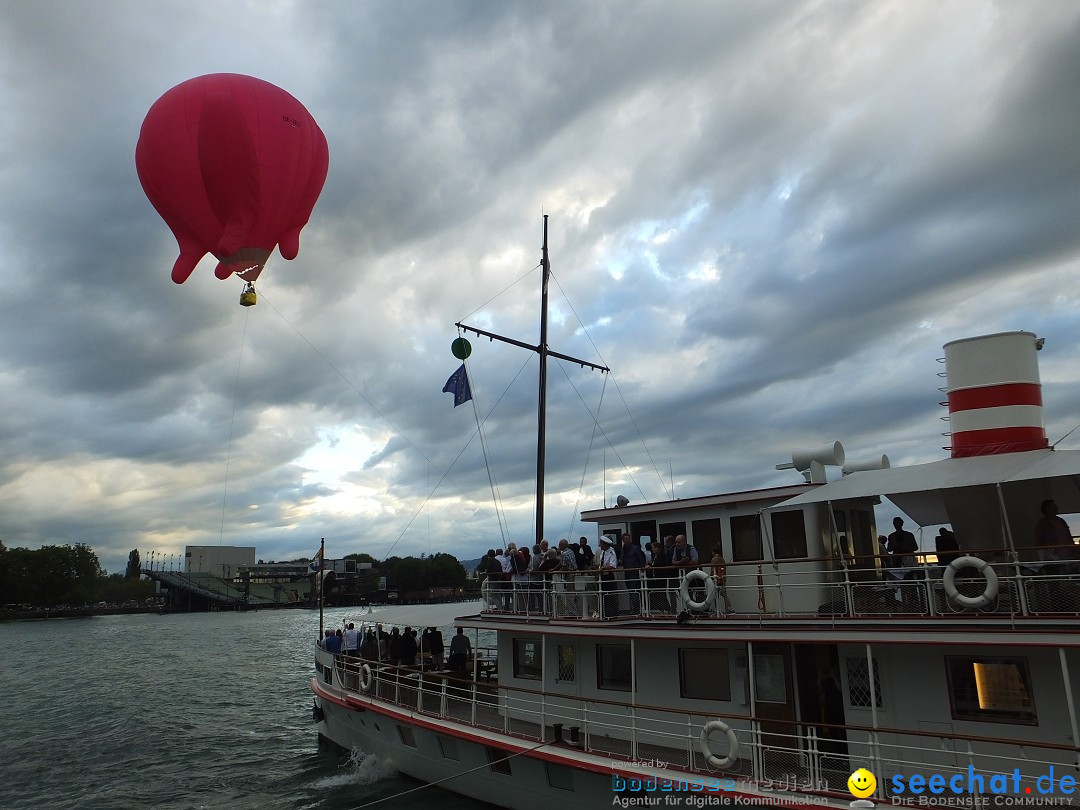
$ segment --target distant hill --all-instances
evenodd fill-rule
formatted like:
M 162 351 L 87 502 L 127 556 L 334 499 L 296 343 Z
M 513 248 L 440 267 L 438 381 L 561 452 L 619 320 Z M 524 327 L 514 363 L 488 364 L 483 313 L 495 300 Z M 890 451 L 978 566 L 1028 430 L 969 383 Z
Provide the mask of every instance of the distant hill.
M 467 573 L 471 573 L 475 571 L 483 558 L 483 557 L 472 560 L 460 560 L 461 564 Z

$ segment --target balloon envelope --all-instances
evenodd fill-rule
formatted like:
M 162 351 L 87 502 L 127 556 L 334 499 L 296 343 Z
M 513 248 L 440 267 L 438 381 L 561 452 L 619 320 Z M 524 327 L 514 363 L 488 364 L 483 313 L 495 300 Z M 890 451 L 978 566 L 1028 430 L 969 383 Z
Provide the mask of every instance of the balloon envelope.
M 165 93 L 150 109 L 142 125 L 135 156 L 137 171 L 146 195 L 176 236 L 180 251 L 171 273 L 175 283 L 184 283 L 206 252 L 220 260 L 214 273 L 223 280 L 234 273 L 247 281 L 255 281 L 276 245 L 284 259 L 294 259 L 299 249 L 299 232 L 308 221 L 329 169 L 326 137 L 303 105 L 286 91 L 260 79 L 237 74 L 211 74 L 186 81 Z

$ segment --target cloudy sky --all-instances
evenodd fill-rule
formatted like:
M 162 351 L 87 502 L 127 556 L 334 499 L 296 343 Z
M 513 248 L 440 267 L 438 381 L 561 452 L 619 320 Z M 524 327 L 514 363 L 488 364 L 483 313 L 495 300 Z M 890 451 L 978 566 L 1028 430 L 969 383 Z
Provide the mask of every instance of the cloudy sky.
M 1041 361 L 1048 437 L 1057 442 L 1080 421 L 1080 5 L 1070 0 L 883 0 L 879 2 L 262 2 L 62 2 L 6 3 L 0 24 L 0 537 L 9 547 L 88 542 L 109 571 L 121 570 L 131 549 L 178 555 L 186 545 L 253 545 L 264 560 L 309 556 L 325 536 L 329 555 L 449 552 L 466 559 L 508 539 L 532 539 L 536 356 L 476 338 L 469 367 L 484 428 L 481 441 L 472 404 L 455 408 L 441 386 L 458 365 L 449 350 L 459 320 L 531 343 L 537 341 L 542 215 L 550 215 L 552 349 L 610 365 L 610 376 L 551 361 L 547 536 L 582 531 L 573 516 L 624 493 L 634 503 L 799 481 L 773 468 L 798 447 L 842 440 L 850 458 L 888 452 L 895 465 L 943 458 L 940 347 L 954 338 L 1021 328 L 1047 338 Z M 330 143 L 330 174 L 294 261 L 271 257 L 253 309 L 238 307 L 239 280 L 218 281 L 209 257 L 181 287 L 169 280 L 177 244 L 141 190 L 132 159 L 141 123 L 153 101 L 184 79 L 217 71 L 250 74 L 281 86 L 306 104 Z M 1061 446 L 1080 447 L 1080 430 Z

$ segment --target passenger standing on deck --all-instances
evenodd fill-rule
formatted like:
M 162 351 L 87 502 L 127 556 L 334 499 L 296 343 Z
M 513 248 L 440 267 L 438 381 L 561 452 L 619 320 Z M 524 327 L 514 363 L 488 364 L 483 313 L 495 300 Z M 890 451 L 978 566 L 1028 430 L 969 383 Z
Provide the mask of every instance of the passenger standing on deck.
M 464 628 L 458 627 L 455 635 L 450 642 L 449 670 L 456 672 L 464 671 L 467 665 L 468 659 L 471 653 L 471 643 L 469 638 L 464 635 Z
M 599 540 L 600 548 L 600 555 L 598 560 L 600 587 L 602 598 L 602 611 L 605 618 L 616 615 L 618 611 L 618 597 L 616 591 L 615 569 L 618 561 L 612 546 L 612 539 L 606 535 L 601 535 Z
M 627 614 L 632 615 L 639 615 L 641 611 L 641 573 L 646 565 L 645 555 L 629 533 L 623 533 L 622 538 L 622 565 L 624 572 L 624 582 L 628 595 L 628 603 Z
M 664 547 L 662 541 L 656 540 L 651 543 L 651 558 L 646 572 L 647 586 L 649 593 L 649 609 L 651 613 L 670 612 L 671 608 L 666 591 L 667 585 L 667 558 L 664 552 Z
M 938 564 L 942 566 L 946 566 L 962 555 L 959 552 L 959 547 L 956 539 L 954 533 L 945 527 L 941 527 L 938 534 L 935 539 L 935 548 Z
M 511 561 L 516 551 L 516 545 L 513 543 L 509 543 L 505 551 L 500 550 L 496 557 L 502 567 L 502 591 L 501 598 L 503 611 L 509 611 L 511 608 L 512 594 L 512 583 L 511 578 L 512 572 Z
M 349 623 L 344 634 L 344 645 L 343 650 L 345 655 L 353 657 L 358 656 L 359 646 L 359 631 L 357 631 L 353 623 Z
M 401 637 L 399 628 L 395 627 L 390 632 L 388 641 L 389 659 L 391 665 L 398 666 L 400 662 L 400 643 Z
M 918 544 L 913 534 L 903 529 L 904 522 L 902 518 L 897 517 L 893 518 L 894 532 L 888 536 L 888 550 L 899 562 L 899 567 L 914 568 L 917 563 L 915 555 L 918 550 Z
M 416 662 L 417 646 L 415 631 L 410 627 L 406 627 L 403 632 L 399 644 L 399 648 L 400 662 L 402 666 L 414 666 Z
M 489 603 L 486 607 L 493 608 L 497 608 L 500 603 L 502 581 L 502 566 L 498 559 L 498 555 L 494 549 L 489 549 L 484 562 L 485 567 L 487 588 L 487 598 Z
M 443 664 L 445 649 L 444 640 L 441 631 L 437 628 L 431 628 L 431 644 L 432 668 L 437 671 L 443 670 Z
M 713 553 L 710 563 L 713 578 L 717 588 L 717 596 L 723 598 L 725 609 L 725 613 L 731 613 L 731 604 L 727 593 L 726 582 L 726 561 L 722 554 L 722 547 L 718 545 L 713 548 Z
M 552 601 L 553 582 L 555 574 L 559 567 L 559 561 L 557 553 L 555 549 L 548 549 L 538 568 L 538 572 L 543 578 L 542 583 L 544 604 L 542 608 L 544 613 L 550 613 L 553 609 Z
M 515 550 L 510 558 L 513 595 L 513 611 L 518 612 L 527 610 L 530 584 L 529 562 L 530 562 L 527 546 L 523 545 L 521 549 Z
M 544 558 L 544 553 L 541 549 L 541 545 L 537 543 L 533 547 L 529 563 L 529 611 L 538 613 L 543 611 L 544 576 L 540 568 Z
M 1070 527 L 1066 521 L 1059 516 L 1057 504 L 1052 500 L 1043 500 L 1039 508 L 1043 516 L 1036 525 L 1035 545 L 1040 547 L 1039 552 L 1040 559 L 1046 561 L 1059 561 L 1067 563 L 1063 566 L 1054 566 L 1064 572 L 1071 572 L 1073 566 L 1068 564 L 1080 558 L 1080 548 L 1074 543 Z
M 559 569 L 560 573 L 559 578 L 561 587 L 557 589 L 563 594 L 562 615 L 578 616 L 578 606 L 576 596 L 572 595 L 576 588 L 576 576 L 577 568 L 576 557 L 567 540 L 564 538 L 559 541 Z
M 584 559 L 585 563 L 582 567 L 584 569 L 591 569 L 594 565 L 595 556 L 593 551 L 590 547 L 587 538 L 583 536 L 579 540 L 579 545 L 581 557 Z

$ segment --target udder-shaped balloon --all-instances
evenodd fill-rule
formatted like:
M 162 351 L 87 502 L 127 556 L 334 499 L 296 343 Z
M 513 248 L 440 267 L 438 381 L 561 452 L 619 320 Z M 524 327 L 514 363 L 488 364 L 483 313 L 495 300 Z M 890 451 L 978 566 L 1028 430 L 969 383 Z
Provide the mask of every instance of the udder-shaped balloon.
M 136 168 L 146 195 L 175 235 L 180 252 L 171 272 L 174 283 L 184 283 L 204 255 L 211 252 L 219 261 L 214 274 L 223 280 L 234 274 L 251 283 L 258 277 L 276 245 L 284 259 L 294 259 L 299 251 L 299 234 L 309 219 L 327 176 L 328 148 L 324 134 L 305 107 L 287 91 L 260 79 L 238 74 L 212 74 L 190 79 L 171 89 L 152 105 L 143 123 L 135 153 Z

